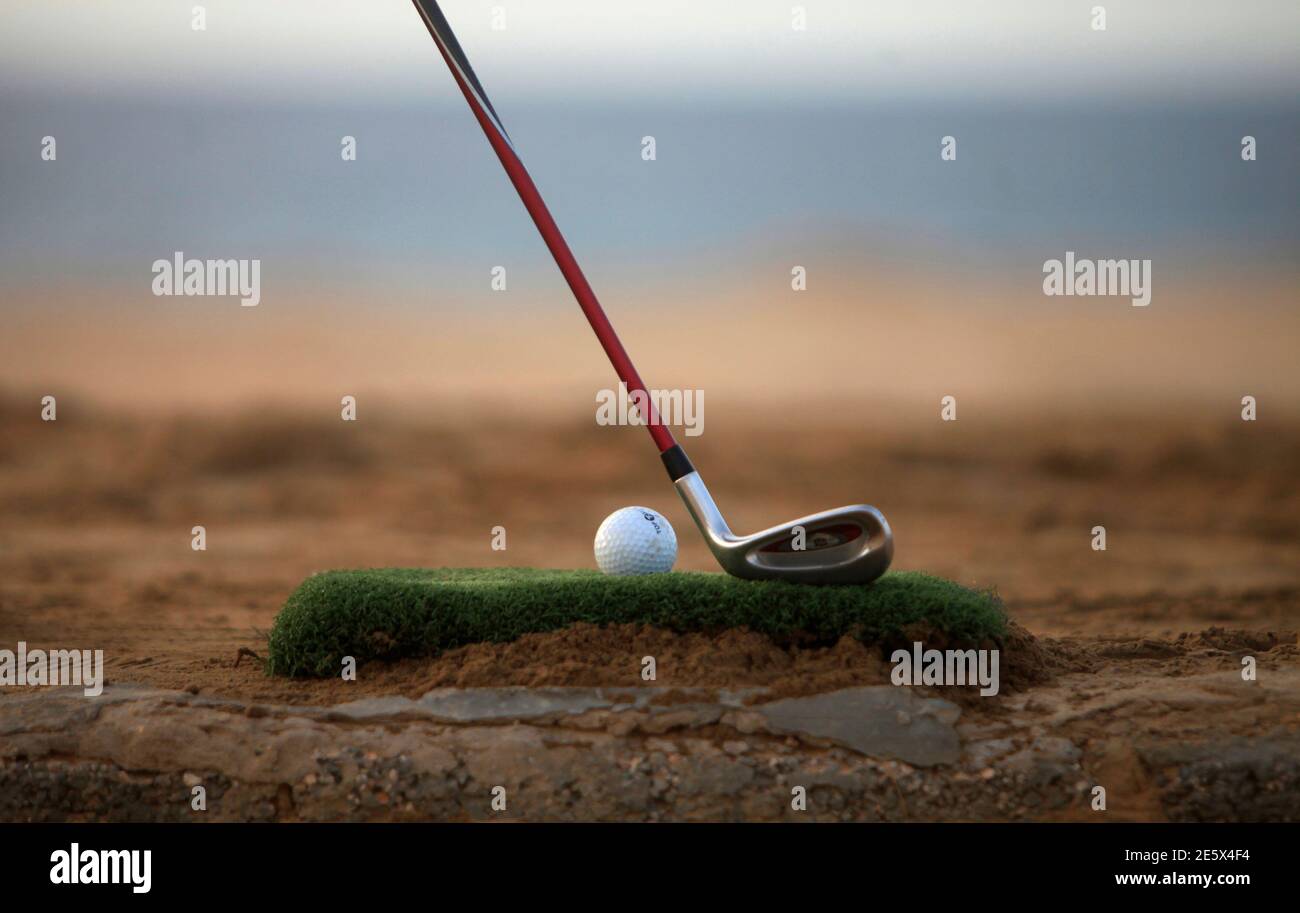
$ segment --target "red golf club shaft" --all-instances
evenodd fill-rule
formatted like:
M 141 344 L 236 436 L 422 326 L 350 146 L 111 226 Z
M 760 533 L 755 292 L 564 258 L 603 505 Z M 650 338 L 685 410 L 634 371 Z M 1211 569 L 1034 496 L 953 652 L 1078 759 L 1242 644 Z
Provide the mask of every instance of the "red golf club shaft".
M 485 108 L 486 98 L 441 12 L 433 0 L 413 0 L 464 97 L 508 175 L 621 381 L 627 386 L 629 396 L 639 390 L 648 406 L 647 428 L 661 453 L 675 446 L 675 440 L 669 429 L 661 423 L 647 390 L 529 174 L 495 117 L 495 112 Z M 447 35 L 438 34 L 444 28 Z

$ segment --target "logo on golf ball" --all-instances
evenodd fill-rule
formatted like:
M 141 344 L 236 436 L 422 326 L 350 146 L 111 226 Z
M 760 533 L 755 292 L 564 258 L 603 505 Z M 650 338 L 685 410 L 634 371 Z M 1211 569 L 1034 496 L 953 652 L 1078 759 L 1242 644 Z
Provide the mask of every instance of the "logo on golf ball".
M 677 547 L 676 536 L 671 526 L 663 516 L 647 508 L 634 506 L 620 509 L 607 517 L 597 530 L 594 545 L 595 556 L 598 567 L 606 574 L 619 576 L 669 572 L 675 561 Z

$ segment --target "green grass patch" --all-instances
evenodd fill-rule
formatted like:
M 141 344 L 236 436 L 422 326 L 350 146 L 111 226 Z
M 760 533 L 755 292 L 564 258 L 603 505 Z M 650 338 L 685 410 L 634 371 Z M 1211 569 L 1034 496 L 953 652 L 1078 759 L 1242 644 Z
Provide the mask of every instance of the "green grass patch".
M 744 581 L 719 573 L 676 573 L 614 578 L 598 572 L 508 568 L 500 569 L 379 569 L 330 571 L 307 578 L 289 598 L 274 622 L 269 644 L 269 671 L 292 676 L 337 676 L 343 655 L 359 661 L 426 655 L 477 642 L 509 642 L 526 633 L 552 631 L 583 621 L 600 625 L 639 623 L 686 633 L 744 627 L 780 640 L 831 642 L 848 633 L 868 643 L 896 637 L 912 625 L 926 625 L 947 634 L 954 641 L 972 643 L 1003 635 L 1007 622 L 1000 602 L 992 593 L 970 590 L 947 580 L 917 572 L 891 572 L 867 586 L 805 586 L 784 582 Z

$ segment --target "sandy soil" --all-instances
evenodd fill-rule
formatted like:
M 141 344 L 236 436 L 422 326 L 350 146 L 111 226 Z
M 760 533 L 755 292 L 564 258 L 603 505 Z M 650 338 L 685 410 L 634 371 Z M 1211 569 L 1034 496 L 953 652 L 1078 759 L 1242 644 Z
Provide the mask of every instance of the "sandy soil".
M 590 533 L 608 511 L 630 502 L 657 506 L 679 527 L 682 569 L 713 567 L 638 430 L 532 426 L 485 416 L 453 426 L 383 418 L 356 425 L 277 413 L 228 417 L 69 416 L 49 425 L 12 400 L 8 403 L 0 494 L 8 518 L 0 554 L 0 641 L 104 648 L 111 680 L 291 702 L 334 702 L 346 693 L 341 682 L 285 683 L 265 678 L 242 649 L 264 654 L 264 634 L 287 594 L 308 572 L 342 566 L 492 565 L 591 566 Z M 1247 631 L 1230 651 L 1289 637 L 1300 624 L 1300 502 L 1291 474 L 1300 461 L 1300 429 L 1198 421 L 1191 417 L 1075 420 L 1062 429 L 1048 417 L 894 432 L 808 425 L 792 451 L 781 434 L 753 430 L 752 416 L 723 416 L 726 431 L 691 443 L 695 459 L 739 529 L 840 501 L 871 499 L 890 516 L 898 537 L 897 567 L 929 570 L 977 587 L 996 586 L 1012 617 L 1071 669 L 1149 659 L 1154 673 L 1171 674 L 1209 662 L 1198 646 L 1216 628 Z M 878 679 L 879 659 L 853 643 L 787 653 L 740 632 L 707 639 L 640 630 L 578 630 L 371 670 L 348 693 L 416 693 L 436 685 L 533 684 L 637 684 L 635 660 L 651 649 L 670 658 L 661 685 L 773 684 L 790 693 Z M 1090 529 L 1100 523 L 1109 531 L 1106 553 L 1090 549 Z M 207 527 L 208 550 L 190 550 L 190 528 Z M 490 550 L 491 528 L 507 528 L 507 551 Z
M 584 403 L 608 378 L 581 326 L 563 326 L 573 346 L 553 350 L 540 324 L 482 325 L 471 343 L 437 349 L 466 387 L 396 398 L 389 394 L 421 370 L 421 346 L 366 336 L 325 364 L 284 344 L 303 326 L 268 313 L 262 336 L 227 335 L 205 347 L 206 319 L 169 317 L 142 336 L 124 329 L 102 350 L 82 323 L 40 342 L 44 317 L 25 316 L 32 345 L 13 347 L 0 375 L 10 386 L 0 405 L 0 645 L 104 649 L 109 680 L 255 704 L 324 706 L 368 696 L 418 696 L 436 686 L 640 686 L 639 657 L 658 657 L 660 687 L 768 687 L 767 700 L 884 682 L 881 652 L 850 641 L 785 650 L 745 631 L 693 636 L 637 628 L 575 629 L 364 669 L 359 682 L 272 680 L 258 665 L 275 612 L 304 575 L 327 568 L 377 566 L 592 566 L 591 538 L 601 519 L 619 506 L 641 503 L 664 511 L 680 534 L 679 569 L 714 570 L 640 429 L 596 427 Z M 948 348 L 925 345 L 939 318 L 903 310 L 883 335 L 909 343 L 871 350 L 900 382 L 883 396 L 876 381 L 827 387 L 825 360 L 850 358 L 879 316 L 835 311 L 851 325 L 842 338 L 796 338 L 781 329 L 796 317 L 765 305 L 726 342 L 750 369 L 684 377 L 709 389 L 707 433 L 685 443 L 734 527 L 746 529 L 842 502 L 867 501 L 883 509 L 897 533 L 896 567 L 930 571 L 972 586 L 997 588 L 1018 628 L 1005 647 L 1009 683 L 997 701 L 954 693 L 970 733 L 1040 726 L 1080 747 L 1083 769 L 1132 785 L 1131 819 L 1172 815 L 1152 785 L 1157 755 L 1134 756 L 1135 737 L 1206 746 L 1270 732 L 1294 738 L 1300 725 L 1295 701 L 1262 698 L 1239 681 L 1241 658 L 1251 655 L 1274 684 L 1299 683 L 1300 575 L 1300 421 L 1287 409 L 1298 378 L 1276 356 L 1295 337 L 1292 313 L 1269 306 L 1244 317 L 1251 331 L 1223 336 L 1208 291 L 1180 314 L 1111 345 L 1124 317 L 1020 323 L 1007 313 L 946 314 Z M 480 345 L 537 380 L 517 398 L 466 399 L 465 389 L 497 389 L 471 362 Z M 633 324 L 632 335 L 660 340 L 658 367 L 709 363 L 700 352 L 667 345 L 666 329 Z M 362 394 L 360 422 L 339 422 L 333 377 L 343 373 Z M 770 377 L 741 397 L 735 376 L 757 377 L 762 363 L 798 380 L 787 389 Z M 263 403 L 222 391 L 222 376 L 288 397 Z M 1241 389 L 1267 393 L 1258 423 L 1238 420 Z M 938 395 L 962 393 L 959 422 L 938 422 Z M 60 392 L 59 421 L 39 421 L 39 395 Z M 189 548 L 194 525 L 207 528 L 207 551 Z M 1089 547 L 1096 525 L 1107 527 L 1107 551 Z M 494 526 L 507 529 L 507 550 L 490 549 Z M 909 371 L 908 353 L 925 351 L 927 362 Z M 1071 339 L 1070 357 L 1052 357 Z

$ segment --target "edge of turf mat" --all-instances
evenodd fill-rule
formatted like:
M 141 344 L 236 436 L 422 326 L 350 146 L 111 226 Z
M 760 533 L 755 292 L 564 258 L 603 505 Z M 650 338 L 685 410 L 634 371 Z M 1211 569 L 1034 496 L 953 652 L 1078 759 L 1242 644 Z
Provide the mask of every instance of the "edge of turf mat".
M 331 676 L 339 674 L 344 655 L 357 661 L 431 655 L 476 642 L 508 642 L 528 633 L 552 631 L 583 621 L 600 625 L 640 623 L 686 633 L 744 627 L 775 638 L 831 642 L 847 634 L 869 643 L 895 638 L 918 623 L 941 631 L 954 642 L 975 643 L 1005 634 L 1006 618 L 1001 602 L 993 592 L 972 590 L 944 579 L 917 572 L 890 572 L 869 586 L 810 586 L 771 581 L 746 581 L 718 573 L 679 572 L 633 577 L 609 577 L 595 571 L 545 570 L 526 568 L 460 569 L 339 569 L 310 576 L 292 593 L 275 620 L 269 639 L 268 671 L 287 676 Z

